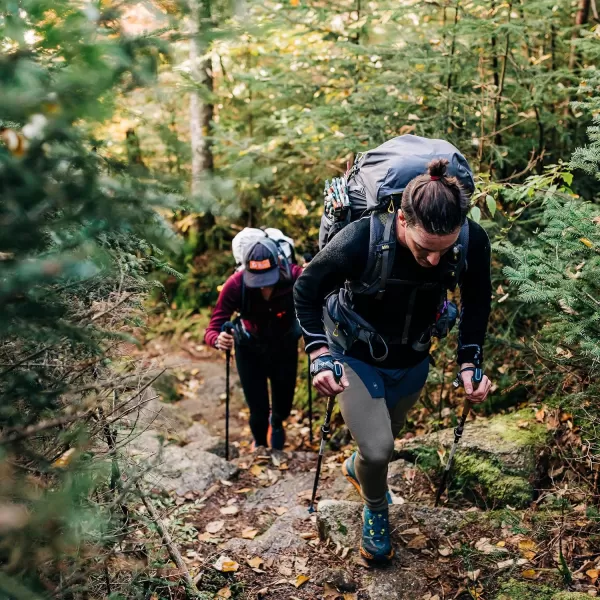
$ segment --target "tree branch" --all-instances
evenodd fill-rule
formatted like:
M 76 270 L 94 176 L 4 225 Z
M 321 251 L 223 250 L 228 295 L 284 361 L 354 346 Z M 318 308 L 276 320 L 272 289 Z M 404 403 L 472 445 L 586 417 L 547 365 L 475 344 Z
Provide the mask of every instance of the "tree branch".
M 200 597 L 196 587 L 193 581 L 178 549 L 173 542 L 171 537 L 155 508 L 145 494 L 138 483 L 136 483 L 136 488 L 140 497 L 150 516 L 157 528 L 168 551 L 170 557 L 180 570 L 182 578 L 185 583 L 187 597 L 196 598 Z

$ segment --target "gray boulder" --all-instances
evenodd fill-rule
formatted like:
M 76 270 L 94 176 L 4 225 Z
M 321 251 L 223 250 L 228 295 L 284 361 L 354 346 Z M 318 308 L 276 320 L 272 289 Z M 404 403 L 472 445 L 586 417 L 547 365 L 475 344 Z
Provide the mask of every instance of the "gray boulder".
M 307 547 L 307 543 L 299 534 L 299 525 L 311 519 L 306 507 L 296 506 L 288 512 L 277 518 L 263 534 L 251 540 L 237 538 L 229 540 L 224 547 L 224 550 L 243 554 L 250 554 L 265 557 L 292 554 Z
M 202 444 L 198 442 L 193 442 L 184 446 L 169 444 L 163 445 L 161 438 L 156 432 L 150 430 L 143 433 L 128 446 L 129 455 L 139 462 L 149 463 L 154 465 L 146 477 L 150 485 L 184 496 L 187 492 L 201 493 L 215 482 L 221 479 L 229 479 L 235 475 L 238 470 L 236 466 L 213 454 L 202 449 Z

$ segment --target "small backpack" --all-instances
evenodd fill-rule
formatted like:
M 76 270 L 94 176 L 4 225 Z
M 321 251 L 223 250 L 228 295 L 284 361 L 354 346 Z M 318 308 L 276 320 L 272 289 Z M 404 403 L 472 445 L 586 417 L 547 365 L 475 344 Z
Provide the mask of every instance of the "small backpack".
M 280 280 L 292 283 L 293 279 L 291 265 L 296 263 L 294 245 L 293 239 L 283 234 L 279 229 L 271 228 L 261 229 L 246 227 L 235 236 L 232 241 L 232 251 L 236 264 L 236 273 L 244 269 L 244 258 L 249 250 L 259 241 L 266 237 L 273 241 L 278 249 L 278 263 L 280 271 Z M 244 315 L 247 310 L 247 303 L 248 299 L 245 285 L 242 279 L 242 292 L 241 311 Z
M 272 228 L 261 229 L 246 227 L 235 236 L 232 241 L 232 251 L 236 264 L 236 271 L 244 270 L 244 258 L 248 250 L 257 242 L 267 237 L 277 244 L 279 252 L 280 264 L 284 263 L 288 265 L 296 264 L 294 243 L 293 239 L 283 234 L 280 229 Z

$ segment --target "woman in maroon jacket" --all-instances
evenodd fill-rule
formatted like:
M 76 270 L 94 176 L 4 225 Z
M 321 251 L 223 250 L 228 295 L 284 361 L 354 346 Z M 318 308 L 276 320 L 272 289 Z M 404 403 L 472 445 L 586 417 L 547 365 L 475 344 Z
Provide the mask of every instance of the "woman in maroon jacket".
M 293 285 L 302 272 L 302 268 L 292 264 L 281 265 L 277 244 L 266 236 L 248 249 L 244 261 L 244 270 L 236 273 L 227 280 L 221 292 L 205 334 L 205 343 L 222 350 L 229 350 L 235 345 L 236 365 L 246 400 L 250 410 L 250 426 L 254 439 L 255 446 L 270 446 L 275 449 L 282 449 L 286 440 L 283 422 L 290 414 L 295 390 L 297 371 L 299 327 L 295 314 L 293 298 Z M 240 315 L 235 322 L 234 336 L 220 330 L 236 311 Z M 271 383 L 272 402 L 269 406 L 268 379 Z

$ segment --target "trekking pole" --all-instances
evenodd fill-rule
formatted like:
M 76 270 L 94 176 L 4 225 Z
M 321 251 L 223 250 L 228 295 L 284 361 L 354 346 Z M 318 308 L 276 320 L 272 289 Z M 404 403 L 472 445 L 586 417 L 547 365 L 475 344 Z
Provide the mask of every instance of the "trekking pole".
M 308 357 L 307 370 L 308 399 L 309 425 L 310 429 L 309 434 L 309 441 L 312 446 L 313 443 L 313 418 L 312 395 L 312 386 L 310 370 L 311 362 L 310 357 Z
M 308 510 L 309 513 L 315 513 L 314 505 L 320 476 L 320 472 L 327 439 L 330 429 L 331 418 L 335 400 L 335 396 L 329 396 L 327 404 L 325 420 L 321 428 L 321 440 L 313 488 L 311 500 Z M 337 382 L 339 382 L 343 374 L 342 367 L 337 361 L 334 365 L 334 376 Z
M 226 353 L 226 401 L 225 424 L 226 431 L 225 432 L 225 457 L 228 462 L 229 458 L 229 426 L 230 404 L 230 370 L 231 350 L 227 348 Z M 231 335 L 234 328 L 234 325 L 229 321 L 222 325 L 221 331 Z
M 466 421 L 471 408 L 471 403 L 469 399 L 465 397 L 461 417 L 458 425 L 454 430 L 454 439 L 448 460 L 443 473 L 442 481 L 437 492 L 434 506 L 437 507 L 446 488 L 449 472 L 451 468 L 454 456 L 463 433 Z M 473 382 L 476 388 L 483 378 L 483 370 L 478 367 L 474 369 Z M 453 382 L 454 389 L 458 389 L 462 384 L 462 379 L 460 373 Z

